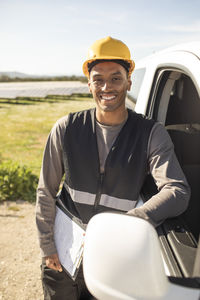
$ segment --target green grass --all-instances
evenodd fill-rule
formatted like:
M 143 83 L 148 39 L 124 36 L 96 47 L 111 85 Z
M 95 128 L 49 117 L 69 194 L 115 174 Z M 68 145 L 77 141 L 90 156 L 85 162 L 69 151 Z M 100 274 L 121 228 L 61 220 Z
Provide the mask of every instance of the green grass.
M 16 161 L 31 168 L 34 174 L 39 175 L 42 160 L 42 156 L 44 148 L 49 132 L 56 120 L 70 112 L 73 112 L 89 108 L 94 107 L 94 103 L 92 99 L 88 97 L 83 97 L 79 94 L 74 96 L 69 96 L 64 99 L 60 96 L 48 97 L 48 99 L 32 99 L 23 98 L 11 100 L 5 99 L 0 99 L 0 159 Z

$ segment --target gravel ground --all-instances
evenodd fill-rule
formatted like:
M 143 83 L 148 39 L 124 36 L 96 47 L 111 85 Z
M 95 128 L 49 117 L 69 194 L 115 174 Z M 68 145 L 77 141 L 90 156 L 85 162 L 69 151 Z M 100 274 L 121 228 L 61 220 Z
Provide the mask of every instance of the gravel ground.
M 41 262 L 35 223 L 35 205 L 26 202 L 22 202 L 7 202 L 0 204 L 0 300 L 42 300 L 43 296 L 40 278 L 40 262 Z

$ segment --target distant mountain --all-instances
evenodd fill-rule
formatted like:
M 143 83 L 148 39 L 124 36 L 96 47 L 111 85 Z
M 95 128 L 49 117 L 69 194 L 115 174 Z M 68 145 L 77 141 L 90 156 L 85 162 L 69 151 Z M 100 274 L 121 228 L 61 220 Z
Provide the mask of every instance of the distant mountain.
M 36 77 L 35 78 L 39 77 L 39 76 L 27 74 L 19 72 L 14 71 L 12 72 L 8 72 L 4 71 L 6 72 L 0 72 L 0 76 L 8 76 L 10 78 L 32 78 Z
M 2 71 L 4 72 L 0 72 L 0 76 L 4 76 L 3 75 L 7 76 L 12 79 L 15 78 L 44 78 L 58 77 L 71 76 L 74 76 L 72 75 L 60 74 L 52 74 L 54 73 L 48 75 L 44 74 L 38 75 L 28 74 L 20 72 L 14 71 Z M 78 75 L 77 76 L 81 76 L 82 75 Z M 75 77 L 77 75 L 74 75 Z
M 85 76 L 79 75 L 80 76 L 72 75 L 52 75 L 36 75 L 28 74 L 20 72 L 15 71 L 9 72 L 11 71 L 3 71 L 1 72 L 0 73 L 0 82 L 14 82 L 33 81 L 76 81 L 87 82 L 87 80 Z

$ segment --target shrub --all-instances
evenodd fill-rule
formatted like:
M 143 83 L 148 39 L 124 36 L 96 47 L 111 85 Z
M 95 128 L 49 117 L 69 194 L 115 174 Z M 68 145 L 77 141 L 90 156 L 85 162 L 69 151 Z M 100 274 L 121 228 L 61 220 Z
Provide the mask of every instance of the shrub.
M 32 173 L 32 172 L 29 168 L 25 166 L 21 166 L 21 165 L 15 162 L 15 163 L 11 161 L 2 161 L 4 162 L 0 162 L 0 201 L 8 200 L 15 201 L 20 199 L 26 201 L 33 202 L 35 201 L 37 184 L 38 182 L 38 177 Z

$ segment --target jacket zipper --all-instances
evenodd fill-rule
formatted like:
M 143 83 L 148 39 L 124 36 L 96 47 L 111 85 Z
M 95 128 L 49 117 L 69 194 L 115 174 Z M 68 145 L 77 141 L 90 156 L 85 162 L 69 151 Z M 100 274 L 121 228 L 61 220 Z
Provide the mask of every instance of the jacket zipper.
M 100 172 L 100 174 L 98 183 L 97 192 L 96 194 L 93 210 L 95 214 L 97 211 L 97 210 L 100 200 L 102 192 L 103 180 L 105 176 L 105 172 L 106 168 L 109 158 L 110 154 L 114 149 L 114 147 L 112 146 L 109 152 L 104 165 L 104 172 Z M 100 166 L 100 163 L 99 164 Z
M 97 191 L 94 204 L 94 208 L 93 211 L 96 212 L 100 201 L 102 189 L 102 185 L 104 176 L 104 173 L 100 173 L 100 177 L 99 178 Z

